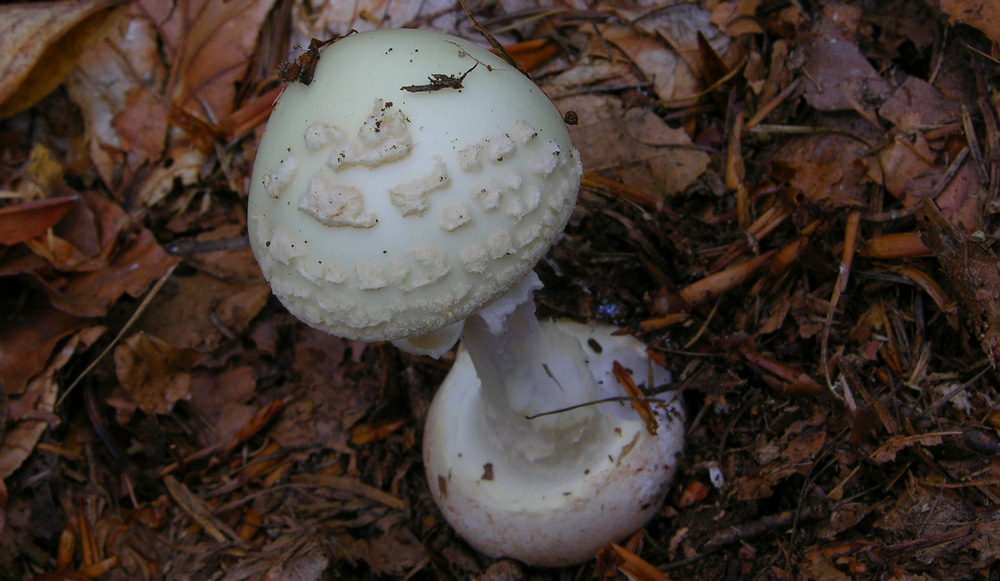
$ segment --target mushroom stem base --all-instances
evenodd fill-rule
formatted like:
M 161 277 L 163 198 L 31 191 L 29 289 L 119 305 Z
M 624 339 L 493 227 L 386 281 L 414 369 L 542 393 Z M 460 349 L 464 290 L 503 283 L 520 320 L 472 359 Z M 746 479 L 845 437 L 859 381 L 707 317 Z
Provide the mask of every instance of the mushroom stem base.
M 584 562 L 609 542 L 620 541 L 643 525 L 660 509 L 683 447 L 683 412 L 672 393 L 658 393 L 652 407 L 660 427 L 652 436 L 627 402 L 606 403 L 591 407 L 597 417 L 586 426 L 586 436 L 566 441 L 558 454 L 533 463 L 507 439 L 499 440 L 485 429 L 483 387 L 467 351 L 460 349 L 455 363 L 429 409 L 424 441 L 424 459 L 429 487 L 444 516 L 457 532 L 479 551 L 494 557 L 506 556 L 537 566 L 561 566 Z M 581 344 L 586 365 L 600 391 L 624 395 L 611 370 L 615 360 L 632 371 L 635 383 L 658 386 L 668 382 L 667 371 L 649 364 L 643 344 L 632 337 L 614 337 L 610 326 L 594 328 L 574 323 L 542 323 L 543 327 L 556 326 Z

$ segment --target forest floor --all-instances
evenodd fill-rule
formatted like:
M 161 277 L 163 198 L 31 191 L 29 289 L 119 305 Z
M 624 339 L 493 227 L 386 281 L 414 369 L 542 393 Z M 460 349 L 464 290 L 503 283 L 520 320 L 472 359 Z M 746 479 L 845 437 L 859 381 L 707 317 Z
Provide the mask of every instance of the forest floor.
M 670 370 L 687 411 L 687 445 L 666 504 L 643 532 L 584 564 L 563 570 L 535 569 L 478 555 L 451 530 L 432 501 L 420 458 L 423 423 L 430 400 L 454 358 L 411 357 L 387 343 L 368 344 L 329 336 L 296 321 L 272 296 L 246 243 L 246 201 L 255 150 L 280 85 L 278 66 L 297 57 L 310 41 L 378 27 L 425 27 L 486 44 L 456 2 L 320 2 L 301 0 L 81 0 L 0 5 L 0 575 L 0 580 L 579 579 L 628 575 L 640 579 L 1000 579 L 1000 382 L 1000 269 L 997 256 L 1000 192 L 1000 6 L 991 0 L 709 0 L 646 2 L 506 0 L 471 3 L 472 12 L 563 111 L 577 114 L 570 131 L 584 162 L 583 188 L 565 234 L 536 268 L 545 285 L 536 298 L 541 316 L 613 324 L 647 342 L 652 358 Z

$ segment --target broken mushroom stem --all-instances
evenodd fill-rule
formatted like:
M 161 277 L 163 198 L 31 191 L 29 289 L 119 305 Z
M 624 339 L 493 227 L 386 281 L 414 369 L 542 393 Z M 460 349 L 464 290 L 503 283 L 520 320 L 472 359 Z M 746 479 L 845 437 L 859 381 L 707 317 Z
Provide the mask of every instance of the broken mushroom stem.
M 471 358 L 482 385 L 483 419 L 487 433 L 492 434 L 499 449 L 515 450 L 529 463 L 545 459 L 557 453 L 564 458 L 585 433 L 596 431 L 604 416 L 597 408 L 580 408 L 531 420 L 527 418 L 556 409 L 570 408 L 601 398 L 594 378 L 587 366 L 579 340 L 553 325 L 543 326 L 536 317 L 533 293 L 543 285 L 533 271 L 508 293 L 467 320 L 462 335 L 462 343 Z

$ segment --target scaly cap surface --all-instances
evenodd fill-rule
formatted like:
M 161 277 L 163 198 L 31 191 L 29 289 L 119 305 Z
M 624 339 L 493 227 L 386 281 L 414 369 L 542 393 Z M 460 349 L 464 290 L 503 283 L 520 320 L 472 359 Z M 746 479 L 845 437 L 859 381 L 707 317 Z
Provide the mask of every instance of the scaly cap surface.
M 575 202 L 582 169 L 560 114 L 538 87 L 504 60 L 464 40 L 432 32 L 415 30 L 383 30 L 346 36 L 322 51 L 311 85 L 292 83 L 281 95 L 262 138 L 251 181 L 248 225 L 252 249 L 276 296 L 298 319 L 336 335 L 361 340 L 390 340 L 426 333 L 463 319 L 507 290 L 532 268 L 563 229 Z

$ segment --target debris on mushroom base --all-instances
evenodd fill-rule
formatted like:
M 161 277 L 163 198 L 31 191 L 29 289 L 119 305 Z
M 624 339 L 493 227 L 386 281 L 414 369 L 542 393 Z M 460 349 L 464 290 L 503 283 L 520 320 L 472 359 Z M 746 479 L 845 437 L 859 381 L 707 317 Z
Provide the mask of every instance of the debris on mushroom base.
M 674 395 L 662 389 L 669 381 L 669 373 L 649 361 L 643 344 L 634 338 L 613 336 L 614 327 L 591 327 L 571 322 L 539 323 L 534 317 L 532 276 L 516 290 L 513 310 L 500 305 L 502 322 L 490 312 L 496 304 L 466 321 L 461 348 L 451 371 L 438 392 L 429 411 L 424 436 L 424 461 L 430 490 L 449 523 L 474 547 L 489 555 L 511 557 L 532 565 L 559 566 L 584 562 L 610 542 L 618 542 L 643 526 L 661 508 L 683 446 L 683 412 Z M 657 426 L 655 435 L 635 410 L 615 376 L 616 365 L 629 371 L 631 380 L 648 391 L 661 390 L 650 402 Z M 579 407 L 587 403 L 616 397 L 620 400 Z

